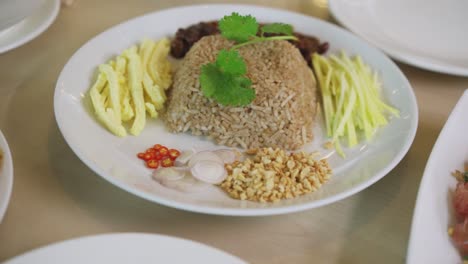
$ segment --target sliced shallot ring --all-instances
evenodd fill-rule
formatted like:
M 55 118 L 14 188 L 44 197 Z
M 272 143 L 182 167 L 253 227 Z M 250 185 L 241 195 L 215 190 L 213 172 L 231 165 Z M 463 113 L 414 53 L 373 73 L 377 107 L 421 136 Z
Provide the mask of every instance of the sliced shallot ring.
M 200 160 L 192 164 L 194 165 L 190 167 L 190 171 L 193 177 L 201 181 L 212 184 L 219 184 L 227 177 L 227 173 L 222 162 L 211 160 Z
M 185 177 L 188 168 L 182 167 L 167 167 L 165 168 L 163 167 L 158 169 L 153 172 L 153 179 L 161 183 L 163 181 L 176 181 L 181 179 Z
M 199 161 L 203 160 L 207 160 L 217 162 L 222 164 L 224 163 L 222 159 L 216 154 L 212 151 L 202 151 L 195 153 L 190 159 L 190 160 L 187 166 L 191 168 L 193 165 Z
M 237 150 L 231 149 L 219 149 L 214 151 L 214 153 L 220 157 L 223 161 L 225 163 L 232 163 L 239 159 L 240 154 Z
M 174 190 L 186 193 L 203 193 L 213 186 L 213 185 L 199 181 L 192 177 L 184 177 L 184 178 L 178 181 L 165 181 L 161 182 L 161 185 Z
M 183 151 L 180 155 L 175 161 L 175 164 L 178 166 L 184 166 L 188 163 L 191 158 L 195 153 L 195 151 L 193 150 L 186 150 L 188 151 Z

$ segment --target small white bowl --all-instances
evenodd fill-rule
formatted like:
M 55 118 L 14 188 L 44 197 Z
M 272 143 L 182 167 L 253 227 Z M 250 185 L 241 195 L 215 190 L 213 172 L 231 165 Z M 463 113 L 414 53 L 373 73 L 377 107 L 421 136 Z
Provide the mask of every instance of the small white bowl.
M 7 30 L 20 22 L 24 19 L 29 16 L 43 4 L 45 0 L 2 0 L 0 3 L 0 33 L 5 30 Z

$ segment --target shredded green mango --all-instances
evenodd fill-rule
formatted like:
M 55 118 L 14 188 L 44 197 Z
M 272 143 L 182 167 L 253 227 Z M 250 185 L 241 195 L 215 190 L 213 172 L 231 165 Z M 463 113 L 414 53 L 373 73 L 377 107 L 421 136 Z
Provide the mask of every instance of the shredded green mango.
M 377 73 L 373 72 L 369 66 L 365 64 L 359 56 L 351 58 L 342 51 L 340 56 L 332 55 L 328 58 L 314 53 L 312 56 L 312 64 L 321 90 L 323 111 L 325 119 L 325 124 L 327 135 L 332 141 L 338 154 L 343 157 L 346 157 L 341 144 L 346 139 L 349 148 L 359 144 L 359 135 L 363 135 L 366 140 L 371 140 L 378 128 L 384 126 L 388 123 L 388 114 L 399 117 L 399 111 L 393 107 L 388 105 L 382 101 L 380 96 L 381 86 Z

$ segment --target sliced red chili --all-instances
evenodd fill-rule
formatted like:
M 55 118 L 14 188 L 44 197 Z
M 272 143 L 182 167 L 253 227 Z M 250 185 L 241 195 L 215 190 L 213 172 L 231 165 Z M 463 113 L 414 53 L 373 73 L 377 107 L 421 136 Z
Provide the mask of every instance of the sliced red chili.
M 144 152 L 149 153 L 156 153 L 157 151 L 157 150 L 153 148 L 149 148 Z
M 165 158 L 164 156 L 161 160 L 161 166 L 164 167 L 170 167 L 174 165 L 174 162 L 170 157 L 166 156 Z
M 160 166 L 165 167 L 169 167 L 174 166 L 174 160 L 181 155 L 180 150 L 174 149 L 169 149 L 165 146 L 160 144 L 155 144 L 155 145 L 147 149 L 143 152 L 137 154 L 138 158 L 143 159 L 145 162 L 147 167 L 155 169 Z
M 157 150 L 158 150 L 162 147 L 164 147 L 160 144 L 156 144 L 152 147 Z
M 146 161 L 146 164 L 148 168 L 150 168 L 155 169 L 159 167 L 159 161 L 155 160 L 156 159 L 153 159 Z
M 143 160 L 147 161 L 155 158 L 155 153 L 144 153 Z
M 180 156 L 180 151 L 179 151 L 175 149 L 170 149 L 169 152 L 169 157 L 173 160 L 174 160 L 178 157 Z
M 167 147 L 163 146 L 157 151 L 163 156 L 167 156 L 169 153 L 169 151 Z
M 159 160 L 157 161 L 161 160 L 164 156 L 162 155 L 158 152 L 154 153 L 154 156 L 155 154 L 154 159 Z

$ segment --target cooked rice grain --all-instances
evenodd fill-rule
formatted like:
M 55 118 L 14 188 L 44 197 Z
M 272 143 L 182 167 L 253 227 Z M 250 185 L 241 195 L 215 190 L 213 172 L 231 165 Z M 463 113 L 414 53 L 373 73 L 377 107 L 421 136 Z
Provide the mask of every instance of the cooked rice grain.
M 169 94 L 169 103 L 163 118 L 171 132 L 184 132 L 188 130 L 195 135 L 205 135 L 210 137 L 220 144 L 236 147 L 248 148 L 271 147 L 277 147 L 293 150 L 312 140 L 312 124 L 314 119 L 316 107 L 316 83 L 312 72 L 297 49 L 286 41 L 268 41 L 240 47 L 239 52 L 244 59 L 248 70 L 247 77 L 251 79 L 253 87 L 256 93 L 256 98 L 250 105 L 243 107 L 235 107 L 223 106 L 214 101 L 203 96 L 200 87 L 199 78 L 201 66 L 214 61 L 219 50 L 231 47 L 232 43 L 218 35 L 205 37 L 196 43 L 187 54 L 175 74 L 173 86 Z

